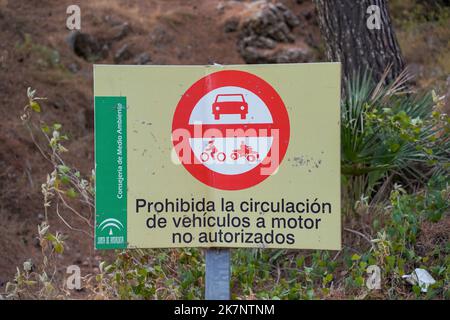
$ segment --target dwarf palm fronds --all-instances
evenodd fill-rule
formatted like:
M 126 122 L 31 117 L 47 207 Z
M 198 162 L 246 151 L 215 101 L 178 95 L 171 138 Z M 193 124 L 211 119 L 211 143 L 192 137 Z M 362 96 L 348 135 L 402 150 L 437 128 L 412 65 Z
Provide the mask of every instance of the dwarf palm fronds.
M 402 73 L 392 84 L 384 85 L 384 78 L 377 84 L 372 81 L 369 72 L 356 76 L 350 81 L 346 90 L 347 94 L 341 105 L 341 132 L 342 172 L 344 176 L 344 193 L 352 203 L 361 197 L 374 195 L 374 190 L 380 190 L 380 185 L 400 180 L 403 184 L 411 186 L 423 184 L 432 174 L 448 174 L 450 158 L 450 140 L 449 131 L 450 125 L 448 116 L 439 112 L 439 100 L 433 93 L 420 95 L 405 92 L 404 84 L 409 80 L 407 73 Z

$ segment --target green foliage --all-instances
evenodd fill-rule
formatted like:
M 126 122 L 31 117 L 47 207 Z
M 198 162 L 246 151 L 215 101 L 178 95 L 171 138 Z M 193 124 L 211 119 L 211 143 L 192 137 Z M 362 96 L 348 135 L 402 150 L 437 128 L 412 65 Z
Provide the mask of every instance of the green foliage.
M 84 178 L 78 170 L 74 169 L 63 160 L 63 155 L 69 151 L 64 145 L 69 138 L 67 134 L 63 133 L 63 126 L 59 123 L 54 123 L 50 125 L 42 121 L 40 117 L 41 107 L 37 104 L 36 100 L 45 100 L 45 98 L 40 98 L 35 96 L 37 90 L 27 89 L 28 102 L 21 117 L 24 125 L 28 130 L 33 141 L 42 155 L 53 167 L 53 171 L 47 175 L 47 181 L 41 185 L 41 188 L 44 199 L 45 218 L 48 219 L 48 212 L 53 203 L 51 202 L 55 200 L 56 214 L 70 229 L 83 232 L 88 235 L 93 235 L 93 218 L 95 187 L 94 189 L 95 173 L 93 170 L 90 176 Z M 64 216 L 59 208 L 60 202 L 68 212 L 70 212 L 77 222 L 81 221 L 84 225 L 80 226 L 72 226 Z M 74 207 L 67 204 L 69 200 L 79 199 L 87 210 L 82 212 L 77 211 Z
M 17 267 L 17 271 L 14 279 L 6 284 L 5 293 L 5 297 L 11 299 L 60 299 L 64 298 L 63 292 L 60 285 L 57 273 L 58 267 L 58 258 L 64 251 L 64 243 L 65 237 L 59 233 L 53 234 L 49 232 L 50 226 L 45 222 L 38 226 L 38 237 L 43 259 L 40 264 L 35 265 L 31 259 L 24 262 L 22 268 Z
M 407 184 L 423 185 L 433 173 L 448 174 L 450 161 L 450 118 L 445 114 L 439 113 L 438 99 L 433 93 L 420 96 L 400 94 L 402 83 L 405 79 L 401 78 L 387 86 L 373 83 L 369 74 L 355 76 L 348 86 L 348 93 L 341 106 L 341 146 L 344 192 L 347 202 L 351 204 L 362 197 L 372 195 L 383 183 L 392 178 Z
M 100 265 L 100 271 L 91 282 L 95 299 L 109 299 L 113 298 L 128 299 L 201 299 L 203 294 L 204 264 L 202 253 L 199 249 L 164 250 L 137 250 L 117 251 L 117 259 L 109 264 L 103 261 Z
M 44 45 L 34 43 L 30 34 L 25 34 L 23 42 L 16 44 L 16 50 L 19 54 L 32 55 L 35 59 L 34 65 L 40 69 L 56 68 L 66 72 L 65 66 L 61 64 L 59 52 L 56 50 Z

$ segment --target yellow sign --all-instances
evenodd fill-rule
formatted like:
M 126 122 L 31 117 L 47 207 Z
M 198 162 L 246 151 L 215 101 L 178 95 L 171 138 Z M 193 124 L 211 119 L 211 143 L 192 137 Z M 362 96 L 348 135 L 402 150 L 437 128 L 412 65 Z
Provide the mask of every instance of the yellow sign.
M 96 181 L 96 248 L 103 249 L 134 247 L 145 248 L 170 247 L 235 247 L 325 249 L 341 249 L 340 202 L 340 64 L 336 63 L 301 64 L 208 66 L 126 66 L 94 65 Z

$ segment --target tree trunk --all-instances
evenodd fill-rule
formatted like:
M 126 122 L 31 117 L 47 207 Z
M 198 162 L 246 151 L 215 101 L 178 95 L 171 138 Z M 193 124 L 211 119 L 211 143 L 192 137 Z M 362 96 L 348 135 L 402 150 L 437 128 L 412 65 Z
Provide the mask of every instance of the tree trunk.
M 386 68 L 391 64 L 391 69 L 386 80 L 388 82 L 396 78 L 403 70 L 405 65 L 392 25 L 386 0 L 314 0 L 318 14 L 320 28 L 325 44 L 327 57 L 331 61 L 340 61 L 342 65 L 342 79 L 344 85 L 357 72 L 364 72 L 366 68 L 371 71 L 374 80 L 379 81 Z M 366 12 L 372 4 L 378 7 L 371 7 L 379 11 L 378 20 L 374 20 L 372 14 L 377 11 Z M 378 28 L 373 26 L 375 21 L 379 21 Z M 372 29 L 368 27 L 369 18 Z

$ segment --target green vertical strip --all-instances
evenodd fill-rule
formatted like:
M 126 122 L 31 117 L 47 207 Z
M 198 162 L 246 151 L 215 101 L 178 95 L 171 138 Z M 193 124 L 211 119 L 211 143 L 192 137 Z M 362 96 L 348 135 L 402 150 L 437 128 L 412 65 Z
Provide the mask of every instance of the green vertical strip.
M 95 245 L 95 249 L 118 249 L 127 247 L 127 145 L 126 132 L 127 128 L 126 111 L 126 97 L 95 97 L 95 130 L 96 196 L 95 200 L 96 210 Z

